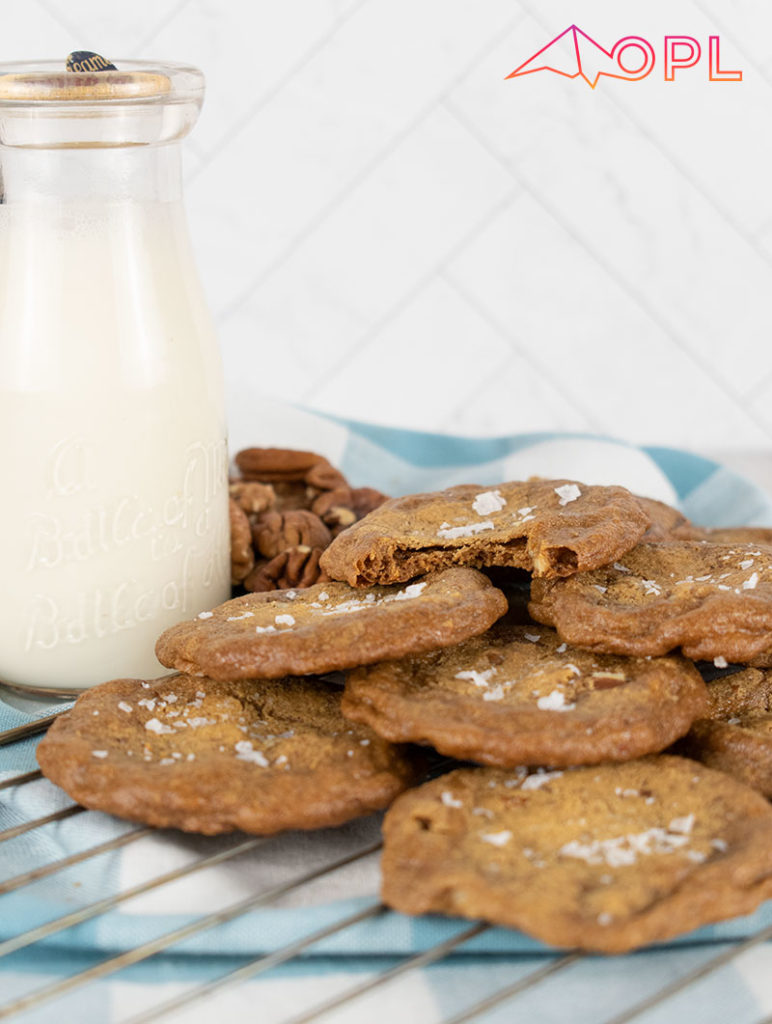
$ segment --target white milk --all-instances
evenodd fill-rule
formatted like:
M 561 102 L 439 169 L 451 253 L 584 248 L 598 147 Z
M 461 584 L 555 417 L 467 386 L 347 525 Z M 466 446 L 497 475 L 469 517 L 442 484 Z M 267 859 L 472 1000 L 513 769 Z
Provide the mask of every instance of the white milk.
M 154 677 L 163 671 L 152 650 L 161 630 L 229 597 L 227 466 L 222 380 L 218 351 L 191 258 L 182 207 L 178 202 L 110 203 L 79 200 L 62 205 L 47 202 L 0 205 L 0 580 L 0 680 L 14 685 L 58 691 L 76 690 L 119 676 Z

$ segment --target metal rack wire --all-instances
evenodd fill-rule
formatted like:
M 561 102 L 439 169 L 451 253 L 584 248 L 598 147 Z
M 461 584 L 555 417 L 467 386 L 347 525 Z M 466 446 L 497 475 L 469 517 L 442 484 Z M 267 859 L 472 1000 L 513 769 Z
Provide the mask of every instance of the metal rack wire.
M 79 972 L 0 1005 L 0 1020 L 11 1019 L 29 1010 L 53 1003 L 64 995 L 173 948 L 185 940 L 237 918 L 377 852 L 380 842 L 350 852 L 281 884 L 267 888 L 122 953 L 107 958 Z M 229 972 L 192 988 L 125 1020 L 121 1024 L 147 1024 L 294 960 L 323 940 L 388 911 L 375 899 L 363 908 L 268 953 L 261 954 Z M 198 858 L 184 866 L 167 872 L 0 942 L 0 959 L 82 923 L 99 917 L 131 898 L 156 891 L 173 882 L 258 849 L 271 841 L 270 837 L 236 838 L 228 848 Z M 356 1000 L 410 973 L 444 960 L 491 926 L 477 922 L 422 952 L 402 957 L 396 964 L 298 1014 L 285 1018 L 282 1024 L 303 1024 L 330 1016 Z M 610 1018 L 598 1019 L 598 1024 L 627 1024 L 719 970 L 746 951 L 772 939 L 772 925 L 732 945 Z M 488 1013 L 572 967 L 579 967 L 591 958 L 577 951 L 542 958 L 533 970 L 443 1020 L 441 1024 L 463 1024 L 481 1019 Z M 0 881 L 0 897 L 105 853 L 128 847 L 156 831 L 150 827 L 135 827 L 114 838 Z M 75 804 L 0 831 L 0 844 L 57 821 L 91 812 Z M 27 726 L 0 733 L 0 747 L 45 730 L 56 715 Z M 41 778 L 40 771 L 29 771 L 0 782 L 0 791 L 20 788 Z M 772 1016 L 757 1023 L 772 1024 Z

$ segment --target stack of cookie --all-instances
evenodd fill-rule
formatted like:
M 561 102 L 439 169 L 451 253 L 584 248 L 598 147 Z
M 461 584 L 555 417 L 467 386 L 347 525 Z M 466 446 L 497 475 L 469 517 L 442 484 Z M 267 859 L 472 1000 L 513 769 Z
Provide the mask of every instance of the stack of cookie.
M 459 914 L 517 927 L 549 943 L 617 953 L 752 909 L 772 894 L 772 810 L 761 791 L 771 792 L 772 728 L 770 676 L 758 667 L 772 665 L 772 548 L 769 534 L 710 535 L 665 506 L 637 498 L 623 488 L 540 479 L 485 488 L 470 485 L 388 501 L 337 535 L 318 560 L 327 580 L 309 587 L 246 594 L 165 632 L 158 642 L 157 657 L 177 673 L 156 681 L 118 680 L 89 691 L 54 725 L 38 750 L 42 770 L 82 803 L 138 820 L 210 833 L 236 828 L 263 834 L 288 828 L 322 828 L 394 803 L 384 822 L 383 898 L 398 911 Z M 474 762 L 415 788 L 424 769 L 420 749 Z M 729 671 L 730 662 L 757 665 L 706 686 L 691 657 Z M 530 582 L 529 618 L 517 597 Z M 677 740 L 690 757 L 662 754 Z M 328 673 L 346 671 L 344 691 Z

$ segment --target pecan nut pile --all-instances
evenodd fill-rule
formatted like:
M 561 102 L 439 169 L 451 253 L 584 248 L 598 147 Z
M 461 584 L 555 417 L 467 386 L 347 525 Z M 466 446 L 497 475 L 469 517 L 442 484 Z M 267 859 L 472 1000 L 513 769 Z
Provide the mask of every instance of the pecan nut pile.
M 261 559 L 243 582 L 245 589 L 252 592 L 308 587 L 318 582 L 323 582 L 329 578 L 319 569 L 319 561 L 323 548 L 311 548 L 306 545 L 299 545 L 282 552 L 269 560 Z
M 387 496 L 370 487 L 352 488 L 343 474 L 323 456 L 312 452 L 271 448 L 248 448 L 237 453 L 234 460 L 240 474 L 230 482 L 231 510 L 231 564 L 233 585 L 252 591 L 306 587 L 326 579 L 319 567 L 319 557 L 334 537 L 386 501 Z
M 270 559 L 292 548 L 299 546 L 324 549 L 331 541 L 331 533 L 320 517 L 311 511 L 299 509 L 285 512 L 270 511 L 260 515 L 252 529 L 252 537 L 256 551 L 264 557 Z

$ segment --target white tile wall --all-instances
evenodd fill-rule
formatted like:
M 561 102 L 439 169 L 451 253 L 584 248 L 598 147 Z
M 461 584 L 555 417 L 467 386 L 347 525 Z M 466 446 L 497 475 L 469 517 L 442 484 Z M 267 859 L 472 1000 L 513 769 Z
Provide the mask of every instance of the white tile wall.
M 772 449 L 772 110 L 772 8 L 755 0 L 412 0 L 145 0 L 109 5 L 100 0 L 29 0 L 5 17 L 0 59 L 57 55 L 88 46 L 111 56 L 190 60 L 207 72 L 209 98 L 187 149 L 187 202 L 202 275 L 219 328 L 232 394 L 245 388 L 344 415 L 410 427 L 479 434 L 552 429 L 610 432 L 630 439 L 714 451 Z M 602 78 L 596 89 L 546 72 L 504 82 L 509 72 L 574 21 L 606 46 L 631 33 L 652 39 L 660 65 L 646 81 L 631 83 Z M 742 84 L 709 83 L 703 65 L 665 84 L 661 72 L 662 37 L 667 33 L 721 34 L 723 65 L 744 69 Z

